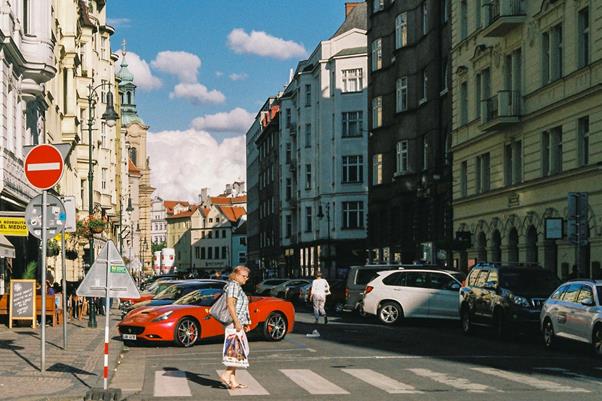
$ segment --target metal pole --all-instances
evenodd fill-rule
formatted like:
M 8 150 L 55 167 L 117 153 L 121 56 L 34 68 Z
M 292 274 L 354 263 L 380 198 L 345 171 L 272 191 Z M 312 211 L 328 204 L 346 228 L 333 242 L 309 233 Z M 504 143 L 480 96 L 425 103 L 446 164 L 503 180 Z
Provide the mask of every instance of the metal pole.
M 62 298 L 63 330 L 63 334 L 64 344 L 63 349 L 66 350 L 67 346 L 67 317 L 68 313 L 67 302 L 67 297 L 66 293 L 67 287 L 66 275 L 65 252 L 65 227 L 63 224 L 63 228 L 61 238 L 61 255 L 62 277 Z
M 92 133 L 93 127 L 93 117 L 92 104 L 93 88 L 91 84 L 89 87 L 88 106 L 89 113 L 88 120 L 89 146 L 88 175 L 89 202 L 88 206 L 89 218 L 93 215 L 94 211 L 93 204 L 93 170 L 92 155 L 93 137 Z M 88 328 L 96 328 L 97 326 L 94 302 L 93 303 L 93 298 L 89 298 L 89 315 Z M 93 234 L 90 230 L 89 235 L 89 268 L 90 270 L 94 262 L 94 243 Z
M 41 273 L 41 280 L 42 282 L 41 293 L 41 364 L 40 369 L 43 374 L 45 371 L 45 344 L 46 338 L 45 334 L 46 318 L 46 260 L 47 234 L 47 217 L 46 213 L 47 203 L 47 191 L 43 189 L 42 194 L 42 233 L 41 244 L 42 248 Z
M 110 312 L 109 291 L 110 285 L 109 281 L 110 277 L 109 271 L 110 269 L 111 255 L 111 251 L 112 247 L 109 247 L 107 254 L 106 280 L 105 281 L 106 288 L 105 289 L 105 337 L 104 358 L 103 381 L 103 387 L 105 391 L 108 389 L 108 360 L 109 338 L 109 328 Z
M 119 212 L 119 232 L 120 246 L 119 251 L 121 256 L 123 253 L 123 238 L 122 234 L 123 230 L 122 219 L 122 200 L 120 195 Z

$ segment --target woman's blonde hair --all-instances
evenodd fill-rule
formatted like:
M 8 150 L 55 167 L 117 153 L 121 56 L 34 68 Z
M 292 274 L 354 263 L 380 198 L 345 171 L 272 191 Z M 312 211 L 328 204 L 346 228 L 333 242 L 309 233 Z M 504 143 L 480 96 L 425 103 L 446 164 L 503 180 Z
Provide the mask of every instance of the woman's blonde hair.
M 237 274 L 242 271 L 250 272 L 250 270 L 247 266 L 243 265 L 238 265 L 233 269 L 232 273 L 228 276 L 229 280 L 234 280 L 236 275 Z

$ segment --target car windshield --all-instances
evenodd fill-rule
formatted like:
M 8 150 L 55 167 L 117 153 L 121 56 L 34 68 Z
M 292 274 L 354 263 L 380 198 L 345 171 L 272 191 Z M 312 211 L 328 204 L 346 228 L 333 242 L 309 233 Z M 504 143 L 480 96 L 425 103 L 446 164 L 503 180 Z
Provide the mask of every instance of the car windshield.
M 223 289 L 217 289 L 209 288 L 207 289 L 202 289 L 191 292 L 185 295 L 174 302 L 174 304 L 179 305 L 188 305 L 207 306 L 211 306 L 219 296 L 219 295 L 223 293 Z
M 602 286 L 598 285 L 597 287 L 596 285 L 598 300 L 599 305 L 602 305 Z
M 550 294 L 557 288 L 559 281 L 555 275 L 548 271 L 542 270 L 513 270 L 509 271 L 500 272 L 500 283 L 501 287 L 514 291 L 522 292 L 541 293 Z
M 154 299 L 169 300 L 180 298 L 182 293 L 182 289 L 176 285 L 171 285 L 155 296 Z

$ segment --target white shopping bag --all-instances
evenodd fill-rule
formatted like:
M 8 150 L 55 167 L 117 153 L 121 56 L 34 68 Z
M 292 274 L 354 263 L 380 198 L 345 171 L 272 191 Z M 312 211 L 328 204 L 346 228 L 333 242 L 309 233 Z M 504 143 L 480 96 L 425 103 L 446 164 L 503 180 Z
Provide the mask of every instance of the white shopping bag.
M 249 367 L 248 359 L 249 349 L 248 341 L 244 330 L 237 332 L 235 328 L 226 327 L 225 332 L 225 337 L 223 349 L 223 364 L 228 367 L 247 368 Z

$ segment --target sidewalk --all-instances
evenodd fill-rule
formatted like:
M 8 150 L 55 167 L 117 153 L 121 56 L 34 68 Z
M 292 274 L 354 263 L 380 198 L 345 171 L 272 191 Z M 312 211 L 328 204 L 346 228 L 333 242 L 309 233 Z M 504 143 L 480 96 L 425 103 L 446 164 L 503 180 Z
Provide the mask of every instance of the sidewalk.
M 46 371 L 43 375 L 39 370 L 41 355 L 40 328 L 25 327 L 9 329 L 4 325 L 0 325 L 0 400 L 37 401 L 43 400 L 56 401 L 83 400 L 86 391 L 93 387 L 102 387 L 104 336 L 105 317 L 101 315 L 96 317 L 98 326 L 95 330 L 87 327 L 88 320 L 73 320 L 68 323 L 68 350 L 63 350 L 63 326 L 46 327 Z M 122 346 L 116 326 L 119 311 L 114 308 L 111 312 L 109 356 L 109 381 L 111 380 Z

